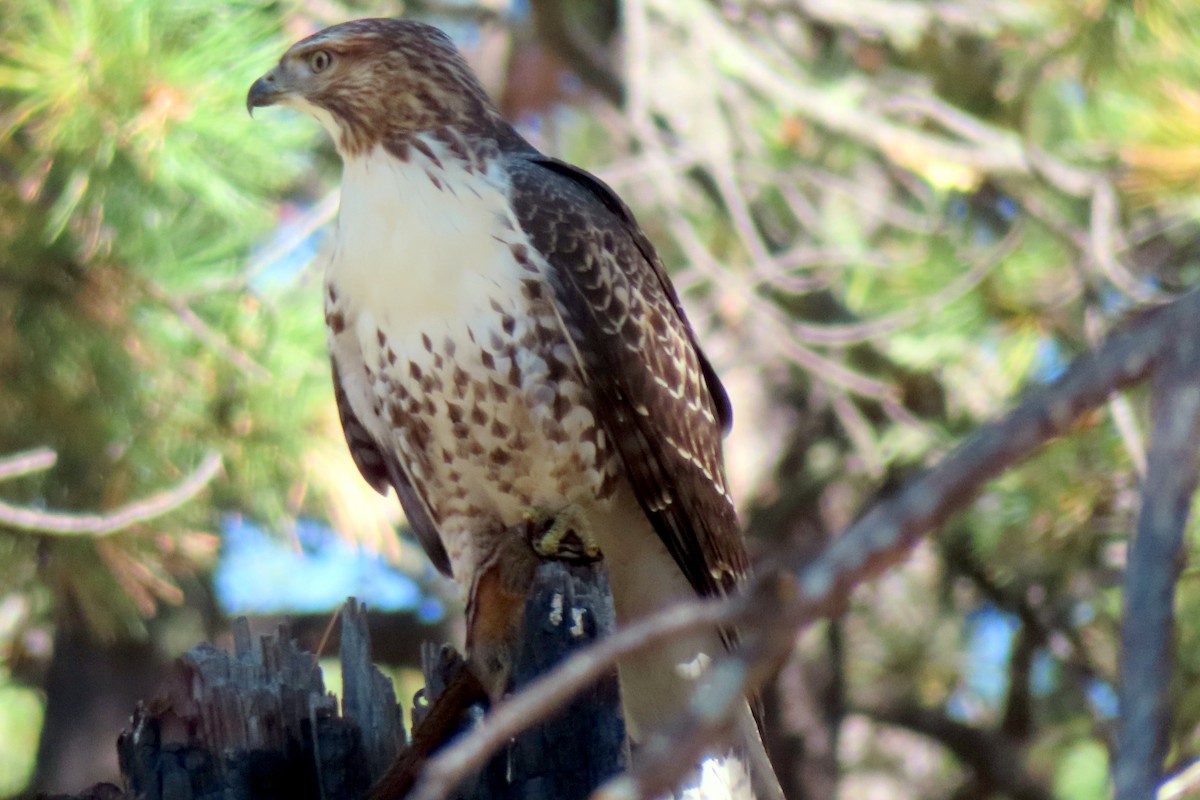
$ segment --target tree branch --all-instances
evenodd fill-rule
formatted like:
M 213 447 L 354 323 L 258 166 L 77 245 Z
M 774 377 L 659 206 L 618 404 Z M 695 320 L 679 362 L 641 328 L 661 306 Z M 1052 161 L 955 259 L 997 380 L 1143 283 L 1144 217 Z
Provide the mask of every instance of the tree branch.
M 224 335 L 210 326 L 182 299 L 173 295 L 153 281 L 145 281 L 144 285 L 148 295 L 175 313 L 183 325 L 189 329 L 200 341 L 237 368 L 248 377 L 260 380 L 270 379 L 270 372 L 247 354 L 230 343 Z
M 517 734 L 551 715 L 569 703 L 574 696 L 608 673 L 620 658 L 686 633 L 718 626 L 729 619 L 736 600 L 697 602 L 680 605 L 622 630 L 564 661 L 561 666 L 495 707 L 474 730 L 448 746 L 429 762 L 411 796 L 413 800 L 445 800 L 462 780 L 479 769 Z
M 954 754 L 956 758 L 976 774 L 978 780 L 989 788 L 1017 800 L 1048 800 L 1052 796 L 1045 786 L 1033 779 L 1023 767 L 1023 754 L 1018 744 L 1002 733 L 984 730 L 959 722 L 938 711 L 906 703 L 897 703 L 874 708 L 856 709 L 868 717 L 883 723 L 899 726 L 932 739 Z
M 413 796 L 415 800 L 444 800 L 462 778 L 478 768 L 512 736 L 556 710 L 625 655 L 689 631 L 720 625 L 735 625 L 744 632 L 743 649 L 713 664 L 723 678 L 737 677 L 740 691 L 753 692 L 770 673 L 770 666 L 793 645 L 795 631 L 815 619 L 841 610 L 854 587 L 902 560 L 923 535 L 972 502 L 987 481 L 1027 457 L 1047 441 L 1066 432 L 1079 416 L 1103 404 L 1111 393 L 1146 380 L 1180 341 L 1200 341 L 1200 290 L 1143 315 L 1128 330 L 1110 337 L 1095 353 L 1080 359 L 1055 382 L 1035 392 L 1004 418 L 984 427 L 941 463 L 915 479 L 893 497 L 877 503 L 819 556 L 803 565 L 798 557 L 784 560 L 781 566 L 761 573 L 741 596 L 681 605 L 629 627 L 566 661 L 562 666 L 498 707 L 478 728 L 431 761 Z M 676 782 L 689 766 L 685 756 L 668 748 L 659 757 L 642 759 L 630 777 L 638 791 Z M 698 702 L 676 725 L 677 730 L 715 729 L 710 707 Z M 680 746 L 690 752 L 696 742 L 685 739 Z M 624 782 L 619 787 L 623 797 L 630 784 Z M 1191 393 L 1192 401 L 1200 401 L 1200 392 Z
M 1170 358 L 1157 373 L 1154 389 L 1154 422 L 1147 476 L 1142 488 L 1142 506 L 1126 572 L 1126 608 L 1121 640 L 1120 725 L 1114 774 L 1117 800 L 1153 797 L 1160 783 L 1169 723 L 1168 686 L 1170 680 L 1174 594 L 1185 527 L 1197 484 L 1200 430 L 1200 345 L 1194 332 L 1176 339 Z
M 48 448 L 36 448 L 36 449 L 20 452 L 0 459 L 0 481 L 8 480 L 35 472 L 47 470 L 53 467 L 57 460 L 57 454 Z
M 1014 726 L 1021 718 L 1028 724 L 1028 710 L 1015 707 L 1013 702 L 1026 707 L 1029 702 L 1028 670 L 1030 653 L 1020 654 L 1022 648 L 1051 648 L 1061 662 L 1081 704 L 1088 706 L 1087 688 L 1092 680 L 1111 680 L 1110 676 L 1099 675 L 1083 638 L 1071 625 L 1062 607 L 1043 611 L 1029 601 L 1027 586 L 1013 585 L 1002 586 L 993 579 L 963 536 L 943 537 L 940 543 L 942 557 L 954 572 L 967 578 L 982 596 L 1019 618 L 1021 627 L 1010 664 L 1010 691 L 1005 703 L 1005 715 L 1001 728 L 1008 736 L 1017 736 L 1019 732 Z M 1101 728 L 1101 736 L 1111 745 L 1113 740 L 1112 731 Z
M 534 26 L 540 40 L 564 60 L 569 67 L 587 84 L 597 90 L 613 105 L 620 106 L 624 103 L 625 90 L 621 79 L 607 64 L 603 53 L 596 43 L 586 39 L 571 26 L 565 12 L 569 4 L 556 0 L 532 0 L 529 5 Z
M 145 499 L 131 503 L 107 514 L 44 511 L 0 502 L 0 525 L 46 535 L 86 535 L 96 537 L 108 536 L 136 524 L 148 521 L 175 510 L 193 498 L 215 477 L 221 466 L 221 456 L 211 452 L 201 463 L 199 467 L 176 486 Z

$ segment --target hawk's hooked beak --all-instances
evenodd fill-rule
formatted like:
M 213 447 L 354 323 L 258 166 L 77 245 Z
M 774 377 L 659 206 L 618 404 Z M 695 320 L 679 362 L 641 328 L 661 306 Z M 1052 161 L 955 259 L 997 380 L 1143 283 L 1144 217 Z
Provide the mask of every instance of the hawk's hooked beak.
M 292 87 L 288 84 L 280 66 L 276 66 L 254 82 L 247 95 L 247 109 L 252 117 L 254 108 L 269 106 L 279 103 L 281 99 L 292 91 Z

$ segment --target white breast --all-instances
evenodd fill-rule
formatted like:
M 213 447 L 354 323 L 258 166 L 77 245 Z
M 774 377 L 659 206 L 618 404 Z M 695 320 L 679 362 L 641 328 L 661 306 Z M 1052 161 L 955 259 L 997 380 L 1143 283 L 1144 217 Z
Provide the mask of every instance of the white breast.
M 366 364 L 375 366 L 386 359 L 379 340 L 381 331 L 398 358 L 425 360 L 422 337 L 461 339 L 467 327 L 484 327 L 495 314 L 489 303 L 495 296 L 517 297 L 519 279 L 507 245 L 499 240 L 518 235 L 509 221 L 504 175 L 467 172 L 459 159 L 448 157 L 439 141 L 427 143 L 437 162 L 411 147 L 404 161 L 378 146 L 363 155 L 345 160 L 337 233 L 326 273 L 327 305 L 344 313 L 346 330 L 331 337 L 330 346 L 342 372 L 353 411 L 379 441 L 388 441 L 392 433 L 375 409 L 375 388 L 367 384 L 363 370 L 345 368 L 349 365 Z
M 603 491 L 606 443 L 585 400 L 571 348 L 566 345 L 552 302 L 530 300 L 527 282 L 541 283 L 541 264 L 510 212 L 505 175 L 493 165 L 484 171 L 455 157 L 434 140 L 423 148 L 409 147 L 404 161 L 379 148 L 346 162 L 336 243 L 327 271 L 327 311 L 344 325 L 331 335 L 330 346 L 354 413 L 380 443 L 390 443 L 407 467 L 419 493 L 427 497 L 452 561 L 460 561 L 481 526 L 515 525 L 533 510 L 551 511 L 580 499 L 567 493 L 595 497 Z

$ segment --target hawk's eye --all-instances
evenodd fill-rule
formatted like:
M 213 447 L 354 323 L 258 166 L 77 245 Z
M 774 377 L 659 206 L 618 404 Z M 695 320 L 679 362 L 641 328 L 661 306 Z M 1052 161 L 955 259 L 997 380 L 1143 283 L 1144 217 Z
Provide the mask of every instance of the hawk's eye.
M 317 50 L 309 56 L 309 66 L 313 73 L 319 73 L 326 69 L 332 61 L 332 57 L 328 51 L 324 50 Z

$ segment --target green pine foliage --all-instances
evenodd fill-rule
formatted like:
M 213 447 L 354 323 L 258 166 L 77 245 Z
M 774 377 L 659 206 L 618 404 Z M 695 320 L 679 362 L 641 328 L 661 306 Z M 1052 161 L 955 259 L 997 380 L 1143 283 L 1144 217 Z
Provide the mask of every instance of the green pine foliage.
M 53 611 L 82 615 L 99 633 L 134 632 L 159 601 L 179 601 L 177 578 L 212 560 L 216 512 L 225 507 L 271 518 L 282 516 L 304 444 L 297 432 L 312 424 L 326 376 L 314 367 L 322 344 L 318 306 L 309 305 L 314 322 L 299 326 L 291 319 L 292 296 L 256 296 L 243 278 L 251 249 L 276 225 L 272 199 L 298 179 L 315 132 L 303 125 L 254 125 L 244 110 L 245 89 L 259 70 L 285 46 L 279 7 L 253 3 L 168 2 L 164 0 L 3 0 L 0 11 L 4 33 L 0 51 L 0 224 L 0 454 L 48 446 L 59 455 L 54 470 L 5 483 L 4 499 L 57 510 L 104 512 L 168 487 L 193 469 L 209 450 L 225 455 L 224 473 L 200 499 L 158 520 L 104 537 L 58 536 L 0 529 L 0 586 L 26 601 L 23 623 L 0 632 L 0 653 L 16 645 L 23 626 L 41 625 Z

